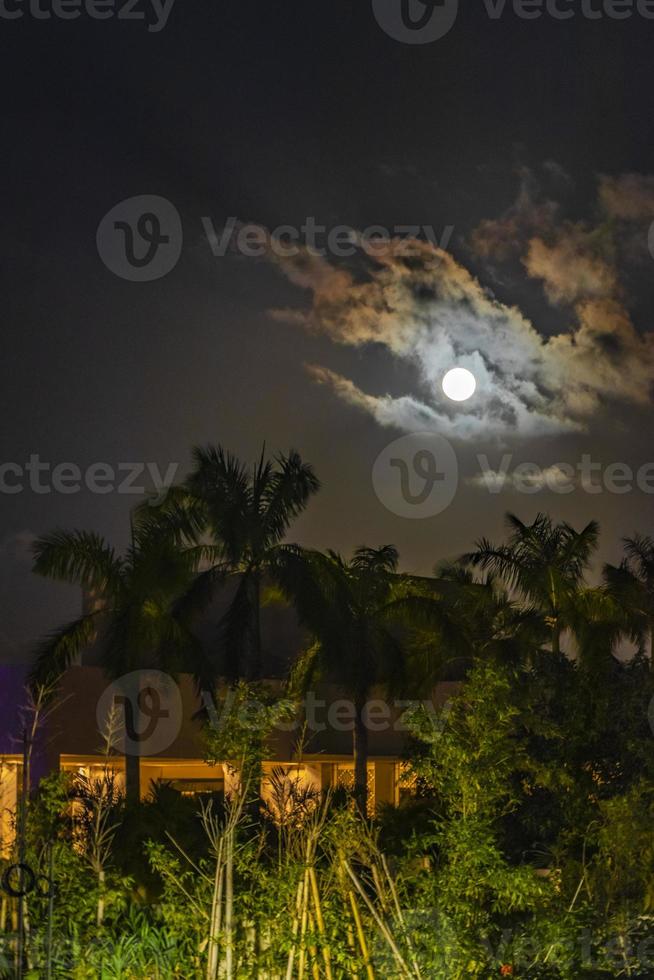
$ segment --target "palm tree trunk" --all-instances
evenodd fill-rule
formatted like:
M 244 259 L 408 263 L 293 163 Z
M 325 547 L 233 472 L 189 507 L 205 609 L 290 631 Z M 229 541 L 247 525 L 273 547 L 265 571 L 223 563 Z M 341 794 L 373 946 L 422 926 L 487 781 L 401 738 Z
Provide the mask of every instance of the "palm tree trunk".
M 363 716 L 366 702 L 362 699 L 355 702 L 355 714 L 353 731 L 354 781 L 354 792 L 356 801 L 363 816 L 367 815 L 368 797 L 367 767 L 368 757 L 368 730 Z
M 128 806 L 138 805 L 140 799 L 140 758 L 136 751 L 136 746 L 133 746 L 125 756 L 125 776 L 126 802 Z
M 114 705 L 122 707 L 122 718 L 124 745 L 125 775 L 125 790 L 126 802 L 128 806 L 133 806 L 138 804 L 140 800 L 140 744 L 136 708 L 139 702 L 140 688 L 140 683 L 134 683 L 131 674 L 126 676 L 132 678 L 131 682 L 119 678 L 118 689 L 122 692 L 114 697 Z
M 261 588 L 260 576 L 259 572 L 252 572 L 248 588 L 249 594 L 249 608 L 250 620 L 247 651 L 246 676 L 247 680 L 256 680 L 261 678 L 262 668 L 260 609 L 261 600 L 260 596 Z

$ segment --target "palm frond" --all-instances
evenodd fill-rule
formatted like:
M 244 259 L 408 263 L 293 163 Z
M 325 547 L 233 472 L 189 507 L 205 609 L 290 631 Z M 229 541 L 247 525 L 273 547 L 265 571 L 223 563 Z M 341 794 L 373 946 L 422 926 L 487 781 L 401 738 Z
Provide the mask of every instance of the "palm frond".
M 355 569 L 388 574 L 395 573 L 399 562 L 399 552 L 395 546 L 389 544 L 374 548 L 362 546 L 355 550 L 351 565 Z
M 138 506 L 133 513 L 133 530 L 136 541 L 148 538 L 152 529 L 161 529 L 181 546 L 199 540 L 207 524 L 207 516 L 206 507 L 202 499 L 191 494 L 185 486 L 170 487 L 162 503 L 155 504 L 149 500 Z
M 194 467 L 185 484 L 192 497 L 201 502 L 205 511 L 207 528 L 212 532 L 215 540 L 223 545 L 226 559 L 237 565 L 248 545 L 249 521 L 251 501 L 246 467 L 234 456 L 219 446 L 196 447 L 193 451 Z
M 172 612 L 174 618 L 186 624 L 190 624 L 193 620 L 207 609 L 215 598 L 219 588 L 225 584 L 229 571 L 229 566 L 223 563 L 214 565 L 196 575 L 189 586 L 173 603 Z
M 61 676 L 67 668 L 79 660 L 83 652 L 95 639 L 98 623 L 102 613 L 92 612 L 70 622 L 47 636 L 37 648 L 34 661 L 29 676 L 30 684 L 51 684 Z
M 57 529 L 38 538 L 33 546 L 34 560 L 33 570 L 41 576 L 78 585 L 87 590 L 96 590 L 103 593 L 114 594 L 120 591 L 123 566 L 121 559 L 116 557 L 114 550 L 96 533 L 76 530 L 68 531 Z
M 631 538 L 622 539 L 628 564 L 641 581 L 654 584 L 654 540 L 650 537 L 636 534 Z
M 266 471 L 266 481 L 262 489 L 262 501 L 264 505 L 263 523 L 266 538 L 270 543 L 281 541 L 292 521 L 304 510 L 311 496 L 319 491 L 320 483 L 311 465 L 303 462 L 299 454 L 292 449 L 288 455 L 279 454 L 275 460 L 277 467 L 274 472 L 270 470 Z

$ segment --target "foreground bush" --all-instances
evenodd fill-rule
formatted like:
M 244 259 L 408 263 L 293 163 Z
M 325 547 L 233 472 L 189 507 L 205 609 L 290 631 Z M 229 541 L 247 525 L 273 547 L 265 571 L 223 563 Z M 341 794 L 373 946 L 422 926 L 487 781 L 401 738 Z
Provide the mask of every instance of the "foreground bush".
M 645 665 L 636 662 L 617 671 L 610 684 L 550 655 L 524 669 L 485 662 L 472 670 L 458 697 L 438 714 L 416 711 L 411 720 L 415 741 L 411 754 L 417 797 L 371 821 L 361 816 L 353 800 L 336 796 L 320 799 L 291 783 L 279 782 L 279 800 L 260 812 L 253 793 L 264 731 L 255 745 L 233 732 L 249 761 L 250 782 L 224 806 L 207 798 L 200 806 L 164 786 L 133 811 L 115 791 L 109 764 L 101 779 L 73 782 L 59 775 L 44 780 L 28 811 L 27 862 L 56 883 L 54 899 L 32 893 L 25 904 L 26 948 L 24 977 L 70 978 L 340 978 L 487 978 L 498 976 L 553 978 L 651 977 L 654 973 L 654 880 L 652 740 L 646 717 L 652 682 Z M 0 977 L 15 977 L 17 899 L 2 899 Z

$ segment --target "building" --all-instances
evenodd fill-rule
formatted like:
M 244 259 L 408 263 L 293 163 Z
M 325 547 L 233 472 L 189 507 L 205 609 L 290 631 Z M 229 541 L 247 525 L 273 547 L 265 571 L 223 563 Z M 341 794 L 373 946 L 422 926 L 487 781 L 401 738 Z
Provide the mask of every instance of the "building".
M 223 725 L 225 711 L 233 708 L 214 702 L 211 692 L 197 692 L 189 674 L 171 678 L 153 669 L 121 683 L 112 683 L 97 663 L 97 653 L 89 649 L 83 663 L 71 667 L 63 677 L 55 701 L 38 730 L 31 753 L 30 768 L 32 786 L 43 774 L 58 770 L 94 774 L 108 764 L 106 737 L 112 726 L 115 750 L 108 759 L 119 781 L 124 778 L 124 750 L 139 756 L 141 793 L 145 798 L 155 783 L 165 781 L 184 794 L 228 793 L 239 776 L 235 760 L 224 760 L 214 765 L 206 763 L 205 724 Z M 299 785 L 320 792 L 332 787 L 352 788 L 354 777 L 352 750 L 353 708 L 336 688 L 322 685 L 308 695 L 297 719 L 276 729 L 268 740 L 261 797 L 269 798 L 274 779 L 282 774 Z M 406 788 L 404 780 L 407 733 L 404 717 L 410 702 L 401 699 L 389 700 L 376 693 L 366 709 L 369 738 L 368 786 L 371 805 L 397 804 Z M 0 842 L 10 840 L 22 781 L 24 744 L 22 733 L 32 725 L 26 688 L 26 667 L 0 667 Z M 305 640 L 290 609 L 273 607 L 262 609 L 262 633 L 268 686 L 281 688 L 282 679 Z M 210 649 L 224 603 L 217 603 L 198 630 L 204 644 Z M 445 681 L 437 686 L 428 700 L 429 709 L 439 708 L 457 691 L 457 681 Z M 256 706 L 249 705 L 256 723 Z

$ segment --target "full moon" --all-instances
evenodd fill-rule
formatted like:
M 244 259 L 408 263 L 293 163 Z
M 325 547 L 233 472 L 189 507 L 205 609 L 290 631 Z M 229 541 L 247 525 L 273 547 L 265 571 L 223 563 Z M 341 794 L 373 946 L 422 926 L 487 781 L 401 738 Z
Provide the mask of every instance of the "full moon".
M 464 368 L 453 368 L 446 373 L 442 381 L 442 388 L 447 397 L 455 401 L 464 401 L 470 398 L 474 393 L 476 389 L 476 380 L 473 374 L 468 370 Z

